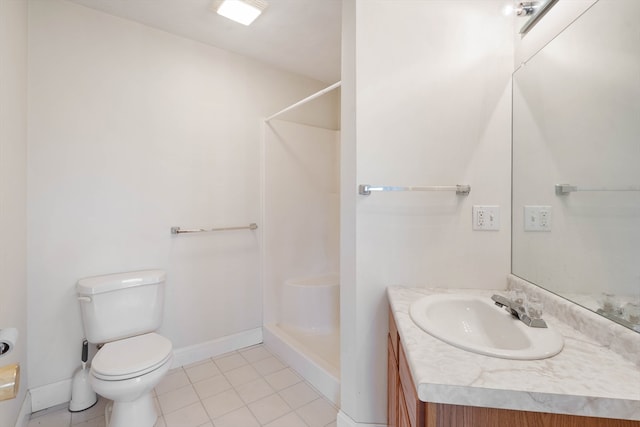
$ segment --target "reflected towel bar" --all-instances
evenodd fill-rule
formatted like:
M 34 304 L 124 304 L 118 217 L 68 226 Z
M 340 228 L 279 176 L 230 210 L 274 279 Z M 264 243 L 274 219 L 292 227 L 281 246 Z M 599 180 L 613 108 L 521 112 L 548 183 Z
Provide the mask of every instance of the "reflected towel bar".
M 455 191 L 457 195 L 468 195 L 471 189 L 469 185 L 441 186 L 387 186 L 369 185 L 365 184 L 363 185 L 359 185 L 359 195 L 370 195 L 372 191 L 379 191 L 383 192 L 392 191 Z
M 230 227 L 220 228 L 204 229 L 200 228 L 196 229 L 182 229 L 179 227 L 171 227 L 171 234 L 181 234 L 192 233 L 211 232 L 224 231 L 239 230 L 243 230 L 247 229 L 250 230 L 254 230 L 258 228 L 257 223 L 252 223 L 247 226 Z
M 555 184 L 555 191 L 556 195 L 567 195 L 571 193 L 571 192 L 586 191 L 640 191 L 640 186 L 631 186 L 615 188 L 599 187 L 596 188 L 580 187 L 574 185 L 566 184 Z

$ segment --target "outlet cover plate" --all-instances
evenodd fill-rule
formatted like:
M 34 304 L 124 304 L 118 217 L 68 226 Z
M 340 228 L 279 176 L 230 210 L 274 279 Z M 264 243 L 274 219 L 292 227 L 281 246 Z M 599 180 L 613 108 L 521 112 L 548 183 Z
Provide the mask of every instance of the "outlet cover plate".
M 550 232 L 552 224 L 552 207 L 547 205 L 526 205 L 524 208 L 524 231 L 546 232 Z
M 474 205 L 472 209 L 473 230 L 482 231 L 495 231 L 500 229 L 500 207 L 495 205 Z

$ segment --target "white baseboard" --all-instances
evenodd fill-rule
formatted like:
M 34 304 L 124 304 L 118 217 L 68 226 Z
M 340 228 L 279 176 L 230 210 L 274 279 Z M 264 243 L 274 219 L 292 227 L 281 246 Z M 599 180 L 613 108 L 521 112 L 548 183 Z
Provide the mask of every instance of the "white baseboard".
M 174 350 L 174 359 L 172 364 L 172 368 L 176 368 L 203 360 L 246 347 L 258 344 L 263 341 L 262 328 L 256 328 L 250 330 L 223 337 L 210 341 Z M 31 394 L 31 411 L 35 412 L 71 401 L 71 378 L 56 383 L 34 388 L 29 390 Z
M 337 427 L 386 427 L 386 424 L 381 424 L 359 423 L 356 422 L 347 415 L 341 410 L 337 413 Z
M 29 392 L 31 396 L 31 408 L 32 412 L 36 412 L 45 409 L 65 403 L 70 401 L 71 397 L 71 393 L 72 379 L 70 378 L 65 380 L 30 389 Z
M 210 341 L 174 350 L 174 359 L 171 368 L 175 368 L 193 363 L 246 347 L 258 344 L 263 342 L 262 328 L 256 328 L 250 330 L 223 337 Z
M 29 421 L 30 414 L 32 413 L 31 396 L 29 390 L 26 393 L 16 421 L 15 427 L 26 427 Z

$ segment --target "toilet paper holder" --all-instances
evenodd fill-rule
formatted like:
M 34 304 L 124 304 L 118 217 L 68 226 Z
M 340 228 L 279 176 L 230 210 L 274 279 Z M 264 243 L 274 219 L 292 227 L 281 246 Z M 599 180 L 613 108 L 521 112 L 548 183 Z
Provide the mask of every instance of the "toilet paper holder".
M 20 382 L 20 364 L 14 364 L 0 367 L 0 401 L 12 399 L 16 397 L 18 393 Z
M 3 329 L 0 329 L 0 356 L 3 356 L 10 352 L 14 347 L 18 337 L 18 333 L 17 329 L 13 328 L 7 328 Z

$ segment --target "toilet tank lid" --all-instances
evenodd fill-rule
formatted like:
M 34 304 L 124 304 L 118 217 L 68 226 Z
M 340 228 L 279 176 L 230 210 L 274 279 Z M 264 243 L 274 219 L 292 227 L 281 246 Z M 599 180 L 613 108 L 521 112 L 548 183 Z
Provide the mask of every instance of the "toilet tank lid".
M 79 295 L 93 295 L 131 287 L 153 284 L 157 284 L 165 281 L 166 273 L 162 270 L 145 270 L 141 271 L 137 271 L 96 276 L 80 279 L 77 283 L 77 291 Z

